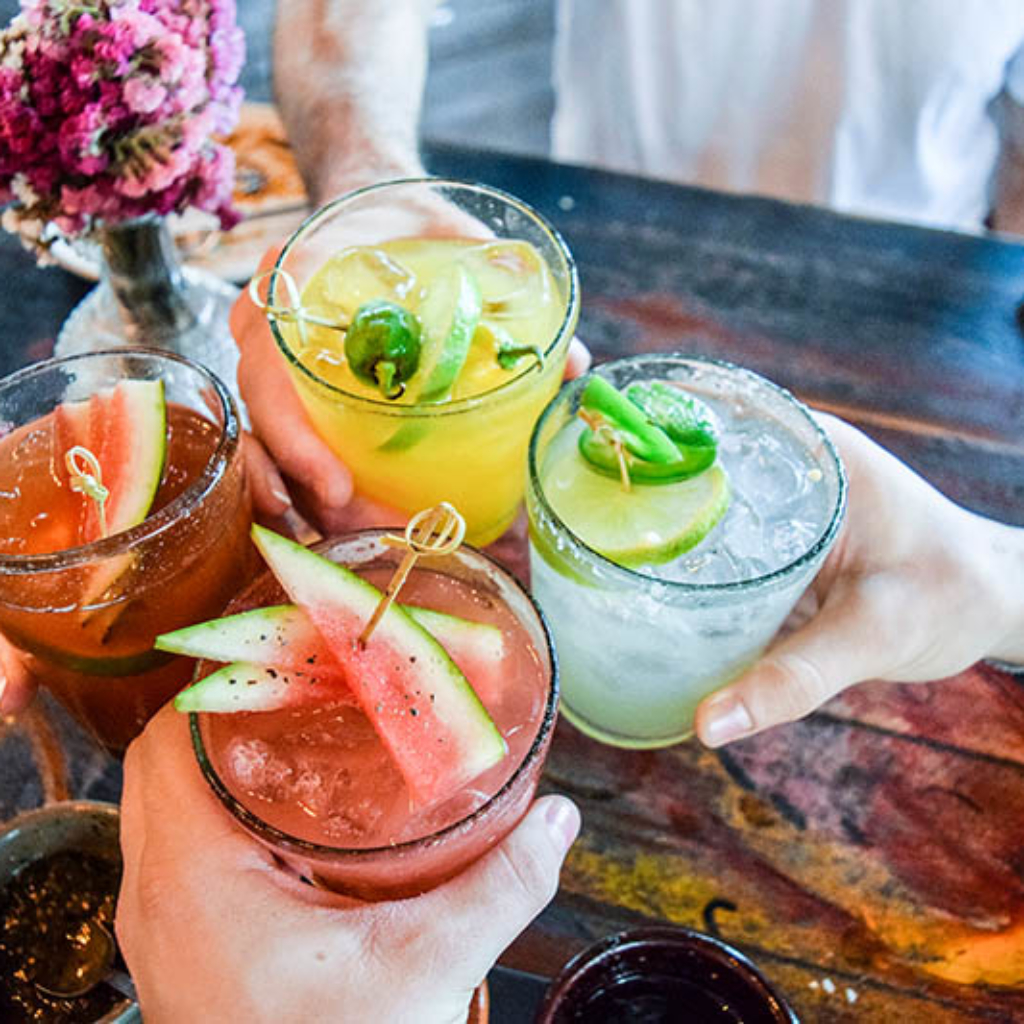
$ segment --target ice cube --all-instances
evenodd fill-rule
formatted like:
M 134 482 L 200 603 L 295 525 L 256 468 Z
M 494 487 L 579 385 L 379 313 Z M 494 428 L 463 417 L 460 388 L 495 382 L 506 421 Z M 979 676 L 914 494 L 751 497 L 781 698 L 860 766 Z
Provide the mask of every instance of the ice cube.
M 240 788 L 256 798 L 272 802 L 286 799 L 293 768 L 288 759 L 261 739 L 238 739 L 231 742 L 227 751 L 227 768 Z
M 417 284 L 416 276 L 393 257 L 381 250 L 369 247 L 358 247 L 346 251 L 332 258 L 323 272 L 322 298 L 351 318 L 360 305 L 372 299 L 383 299 L 406 305 Z
M 487 243 L 470 249 L 465 258 L 465 266 L 479 284 L 484 301 L 485 315 L 497 321 L 530 317 L 539 307 L 551 302 L 549 282 L 537 250 L 523 240 L 507 239 Z
M 374 831 L 384 816 L 385 808 L 375 799 L 371 797 L 364 798 L 332 809 L 323 819 L 324 832 L 334 840 L 358 841 L 363 839 Z
M 769 535 L 769 546 L 775 560 L 781 565 L 796 560 L 812 546 L 821 532 L 821 525 L 802 520 L 788 519 L 772 523 Z
M 326 785 L 324 776 L 318 768 L 306 765 L 296 773 L 292 785 L 292 792 L 295 799 L 304 810 L 312 817 L 319 818 L 327 815 L 331 811 L 330 794 Z

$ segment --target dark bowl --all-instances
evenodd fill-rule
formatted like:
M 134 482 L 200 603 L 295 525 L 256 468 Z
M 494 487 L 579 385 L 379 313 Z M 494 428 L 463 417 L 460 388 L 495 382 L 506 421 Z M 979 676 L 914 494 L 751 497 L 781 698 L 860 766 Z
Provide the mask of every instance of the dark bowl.
M 121 859 L 119 840 L 119 810 L 116 805 L 102 802 L 78 800 L 54 803 L 22 814 L 0 825 L 0 888 L 7 886 L 24 867 L 51 854 L 68 851 L 96 856 L 120 865 Z M 131 999 L 119 997 L 108 1011 L 92 1019 L 98 1024 L 139 1024 L 141 1020 L 137 1004 Z M 64 1019 L 83 1019 L 79 1015 Z

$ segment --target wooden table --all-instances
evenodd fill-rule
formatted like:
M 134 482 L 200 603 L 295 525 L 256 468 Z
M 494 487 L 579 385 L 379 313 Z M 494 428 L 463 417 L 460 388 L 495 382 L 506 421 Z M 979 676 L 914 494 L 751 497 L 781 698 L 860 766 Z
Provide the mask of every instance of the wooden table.
M 714 753 L 692 742 L 661 752 L 625 752 L 596 744 L 562 723 L 545 776 L 545 788 L 569 793 L 582 807 L 585 831 L 568 859 L 558 899 L 503 958 L 510 967 L 548 977 L 576 950 L 615 929 L 667 920 L 714 932 L 745 950 L 781 988 L 806 1022 L 1024 1021 L 1024 688 L 1011 675 L 983 666 L 933 686 L 863 685 L 810 718 Z M 500 185 L 537 206 L 564 234 L 579 263 L 584 297 L 580 331 L 599 359 L 632 352 L 678 350 L 730 359 L 759 370 L 811 402 L 853 420 L 967 507 L 1024 525 L 1024 347 L 1017 308 L 1024 295 L 1024 247 L 1014 243 L 846 218 L 809 208 L 724 195 L 515 158 L 435 146 L 427 155 L 431 170 Z M 119 768 L 96 753 L 59 711 L 45 703 L 3 736 L 0 748 L 0 816 L 65 793 L 117 798 Z M 46 355 L 58 326 L 86 287 L 58 270 L 38 271 L 10 238 L 0 239 L 2 371 Z M 539 987 L 521 974 L 496 975 L 494 1021 L 523 1021 Z

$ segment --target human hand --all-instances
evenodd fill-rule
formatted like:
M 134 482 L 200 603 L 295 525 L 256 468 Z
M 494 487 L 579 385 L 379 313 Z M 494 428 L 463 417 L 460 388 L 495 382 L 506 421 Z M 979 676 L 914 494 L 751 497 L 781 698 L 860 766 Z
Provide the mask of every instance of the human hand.
M 271 333 L 266 317 L 245 288 L 233 307 L 229 325 L 240 351 L 238 383 L 249 413 L 253 433 L 262 445 L 249 445 L 252 456 L 248 462 L 256 507 L 261 514 L 274 518 L 286 513 L 290 503 L 289 488 L 306 514 L 328 535 L 372 526 L 395 525 L 405 518 L 398 512 L 355 494 L 351 473 L 316 432 L 291 381 L 285 361 Z M 584 373 L 591 363 L 589 350 L 575 337 L 570 345 L 565 374 L 567 380 Z M 273 265 L 279 250 L 273 249 L 266 253 L 256 274 L 262 274 Z M 287 489 L 274 464 L 288 477 Z
M 874 678 L 912 683 L 952 676 L 985 656 L 1019 661 L 1024 635 L 1024 532 L 970 513 L 951 502 L 900 461 L 851 426 L 829 415 L 818 416 L 840 451 L 849 479 L 849 502 L 844 525 L 821 572 L 795 612 L 804 623 L 781 637 L 745 675 L 703 700 L 696 715 L 696 731 L 703 743 L 715 747 L 806 715 L 850 685 Z
M 0 715 L 15 715 L 22 711 L 31 703 L 36 691 L 36 681 L 26 668 L 20 654 L 4 637 L 0 635 Z
M 148 1024 L 185 1021 L 310 1022 L 384 1021 L 429 1024 L 465 1020 L 471 995 L 503 950 L 555 894 L 561 863 L 579 828 L 578 810 L 564 797 L 538 799 L 518 827 L 494 850 L 453 880 L 415 899 L 368 904 L 311 887 L 282 867 L 268 850 L 240 830 L 217 802 L 201 777 L 189 740 L 187 718 L 167 706 L 127 751 L 121 827 L 124 871 L 117 912 L 116 931 Z

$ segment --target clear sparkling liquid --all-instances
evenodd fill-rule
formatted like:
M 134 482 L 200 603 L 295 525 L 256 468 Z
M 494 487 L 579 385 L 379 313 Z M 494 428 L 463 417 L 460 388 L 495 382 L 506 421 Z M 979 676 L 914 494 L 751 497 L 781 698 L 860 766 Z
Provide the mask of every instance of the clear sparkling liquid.
M 643 567 L 642 571 L 660 579 L 688 583 L 724 583 L 757 578 L 792 563 L 808 551 L 827 528 L 831 507 L 827 488 L 816 459 L 792 433 L 776 421 L 762 417 L 745 405 L 734 405 L 702 396 L 722 425 L 718 459 L 729 476 L 732 495 L 728 511 L 717 526 L 700 544 L 669 564 Z
M 732 498 L 728 512 L 702 542 L 670 563 L 643 567 L 630 575 L 580 551 L 561 529 L 534 508 L 532 529 L 543 536 L 543 549 L 531 543 L 531 587 L 553 630 L 562 674 L 562 714 L 587 733 L 605 741 L 627 747 L 659 747 L 684 739 L 692 730 L 694 712 L 702 699 L 747 669 L 773 637 L 821 564 L 822 553 L 780 578 L 747 586 L 692 590 L 674 584 L 718 585 L 758 580 L 801 559 L 828 529 L 836 504 L 836 479 L 824 472 L 830 456 L 804 442 L 786 423 L 765 411 L 755 388 L 726 396 L 688 387 L 712 408 L 720 425 L 719 459 L 730 478 Z M 557 465 L 582 428 L 573 420 L 553 439 L 542 461 L 542 474 Z M 803 418 L 798 409 L 776 398 L 784 416 Z

